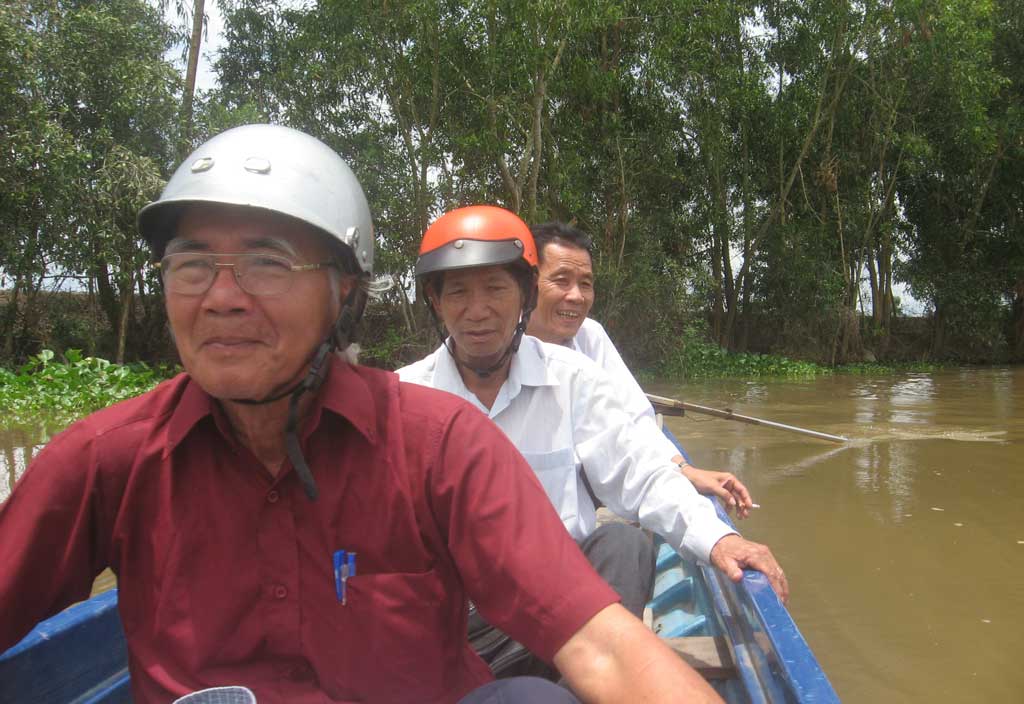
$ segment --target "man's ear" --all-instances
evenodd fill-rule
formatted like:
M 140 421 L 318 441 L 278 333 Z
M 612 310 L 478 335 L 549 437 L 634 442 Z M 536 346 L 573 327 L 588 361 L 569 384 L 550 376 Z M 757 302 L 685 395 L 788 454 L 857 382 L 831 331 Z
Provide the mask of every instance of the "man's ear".
M 428 290 L 426 293 L 427 301 L 436 315 L 440 316 L 440 304 L 439 300 L 432 290 Z
M 425 282 L 423 288 L 423 294 L 428 304 L 436 315 L 440 316 L 440 303 L 439 298 L 431 282 Z
M 348 275 L 342 275 L 338 277 L 338 285 L 337 287 L 339 299 L 339 304 L 343 304 L 353 289 L 357 284 L 355 277 Z

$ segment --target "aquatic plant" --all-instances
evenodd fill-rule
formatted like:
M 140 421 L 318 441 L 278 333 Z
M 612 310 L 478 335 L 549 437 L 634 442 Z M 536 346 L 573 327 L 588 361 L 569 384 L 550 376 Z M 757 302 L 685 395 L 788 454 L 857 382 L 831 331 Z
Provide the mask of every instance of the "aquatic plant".
M 80 350 L 70 349 L 63 354 L 63 361 L 57 359 L 53 351 L 44 349 L 15 371 L 0 368 L 0 408 L 3 412 L 4 424 L 13 427 L 44 427 L 53 432 L 94 411 L 120 401 L 143 393 L 178 371 L 175 367 L 164 365 L 153 367 L 141 362 L 119 365 L 98 357 L 83 357 Z
M 810 362 L 795 360 L 776 355 L 745 353 L 731 353 L 712 343 L 701 338 L 698 330 L 684 332 L 682 344 L 653 371 L 653 375 L 661 378 L 680 379 L 734 377 L 744 378 L 753 377 L 771 377 L 804 378 L 832 374 L 832 369 Z

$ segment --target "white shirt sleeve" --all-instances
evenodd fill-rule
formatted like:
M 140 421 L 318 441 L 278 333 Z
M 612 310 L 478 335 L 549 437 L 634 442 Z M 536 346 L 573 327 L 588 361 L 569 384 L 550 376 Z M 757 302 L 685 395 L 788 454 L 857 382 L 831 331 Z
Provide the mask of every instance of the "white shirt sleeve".
M 654 409 L 622 358 L 614 344 L 601 324 L 594 319 L 585 319 L 573 341 L 574 348 L 592 360 L 607 373 L 626 407 L 638 419 L 647 415 L 656 426 Z M 673 455 L 679 452 L 674 450 Z
M 660 535 L 671 545 L 686 556 L 708 564 L 711 549 L 723 536 L 737 532 L 718 518 L 712 503 L 697 492 L 690 481 L 681 475 L 671 459 L 678 451 L 653 423 L 636 422 L 626 407 L 616 387 L 601 369 L 592 366 L 579 369 L 572 409 L 576 452 L 596 496 L 614 513 L 630 520 L 637 520 L 644 527 Z

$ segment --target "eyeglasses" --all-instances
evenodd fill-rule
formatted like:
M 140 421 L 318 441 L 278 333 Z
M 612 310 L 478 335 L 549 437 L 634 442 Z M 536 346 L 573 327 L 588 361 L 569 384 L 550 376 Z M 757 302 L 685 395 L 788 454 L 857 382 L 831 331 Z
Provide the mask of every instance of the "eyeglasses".
M 245 292 L 255 296 L 275 296 L 284 294 L 290 289 L 297 272 L 312 271 L 335 265 L 330 261 L 311 264 L 296 265 L 286 258 L 269 254 L 243 253 L 222 254 L 185 252 L 167 255 L 153 266 L 161 271 L 164 284 L 167 291 L 183 295 L 202 295 L 210 289 L 220 268 L 232 268 L 237 285 Z M 231 262 L 220 261 L 231 257 Z

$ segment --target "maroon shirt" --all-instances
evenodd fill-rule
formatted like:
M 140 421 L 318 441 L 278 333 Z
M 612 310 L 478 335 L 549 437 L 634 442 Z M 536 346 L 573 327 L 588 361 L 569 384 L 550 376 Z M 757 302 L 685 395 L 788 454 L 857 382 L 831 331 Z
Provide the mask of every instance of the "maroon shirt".
M 250 686 L 260 702 L 452 702 L 492 677 L 466 642 L 467 595 L 487 619 L 548 660 L 587 620 L 618 597 L 592 570 L 564 528 L 532 471 L 499 429 L 482 414 L 452 395 L 401 382 L 392 374 L 335 361 L 303 431 L 303 448 L 321 495 L 310 503 L 289 463 L 275 479 L 233 435 L 219 406 L 184 374 L 142 396 L 93 414 L 53 439 L 32 464 L 0 510 L 0 651 L 10 647 L 41 619 L 88 595 L 93 577 L 108 565 L 119 575 L 121 616 L 128 639 L 133 690 L 136 702 L 164 702 L 202 687 L 235 684 Z M 346 606 L 336 598 L 331 553 L 340 549 L 357 552 L 357 576 L 349 580 Z

